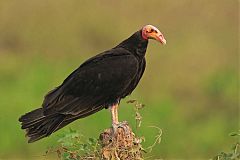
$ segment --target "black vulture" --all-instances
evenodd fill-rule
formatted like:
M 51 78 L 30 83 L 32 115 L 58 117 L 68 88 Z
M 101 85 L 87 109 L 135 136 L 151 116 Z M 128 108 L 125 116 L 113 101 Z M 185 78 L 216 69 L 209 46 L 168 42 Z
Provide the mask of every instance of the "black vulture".
M 166 41 L 162 33 L 155 27 L 151 25 L 147 25 L 138 31 L 112 49 L 105 51 L 87 60 L 83 63 L 64 80 L 62 84 L 48 93 L 45 97 L 41 107 L 30 112 L 20 117 L 19 120 L 22 126 L 21 128 L 26 130 L 26 134 L 29 139 L 28 142 L 33 142 L 50 135 L 63 127 L 76 120 L 93 114 L 105 108 L 110 108 L 112 115 L 112 125 L 115 126 L 119 124 L 118 120 L 117 111 L 120 100 L 130 94 L 137 86 L 144 72 L 146 63 L 145 59 L 145 55 L 148 44 L 148 39 L 154 39 L 166 45 Z

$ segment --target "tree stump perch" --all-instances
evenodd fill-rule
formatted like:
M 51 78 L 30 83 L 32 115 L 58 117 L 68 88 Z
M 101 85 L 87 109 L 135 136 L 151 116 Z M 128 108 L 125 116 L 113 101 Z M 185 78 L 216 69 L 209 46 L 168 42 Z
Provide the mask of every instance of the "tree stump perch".
M 120 126 L 115 129 L 115 133 L 113 128 L 109 128 L 104 130 L 104 132 L 100 134 L 99 139 L 100 143 L 102 147 L 101 151 L 102 157 L 105 160 L 143 160 L 143 158 L 142 154 L 143 150 L 141 144 L 141 140 L 140 138 L 136 138 L 135 135 L 130 127 L 127 122 L 122 122 Z

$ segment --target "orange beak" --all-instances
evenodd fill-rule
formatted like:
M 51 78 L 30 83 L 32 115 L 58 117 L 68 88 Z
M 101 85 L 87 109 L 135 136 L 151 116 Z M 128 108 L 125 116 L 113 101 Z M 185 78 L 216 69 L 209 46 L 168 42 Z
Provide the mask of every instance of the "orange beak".
M 158 41 L 164 45 L 166 44 L 166 40 L 163 35 L 160 31 L 157 31 L 157 34 L 156 32 L 150 33 L 149 37 Z

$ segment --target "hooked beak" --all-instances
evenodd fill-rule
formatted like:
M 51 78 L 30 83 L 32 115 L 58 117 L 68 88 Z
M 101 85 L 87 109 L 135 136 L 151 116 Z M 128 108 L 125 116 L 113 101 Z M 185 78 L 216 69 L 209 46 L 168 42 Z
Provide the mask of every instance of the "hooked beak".
M 158 41 L 164 45 L 166 44 L 166 40 L 161 32 L 157 33 L 156 33 L 151 37 Z

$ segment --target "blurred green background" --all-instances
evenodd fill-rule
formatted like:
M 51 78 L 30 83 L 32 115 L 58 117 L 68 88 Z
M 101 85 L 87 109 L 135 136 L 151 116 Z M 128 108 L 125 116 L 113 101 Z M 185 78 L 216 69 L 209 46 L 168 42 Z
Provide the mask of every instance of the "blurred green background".
M 185 0 L 166 1 L 155 0 L 141 1 L 137 0 L 129 1 L 125 0 L 117 1 L 104 0 L 100 1 L 94 0 L 89 1 L 69 0 L 20 0 L 0 0 L 0 148 L 0 159 L 43 159 L 42 156 L 49 146 L 55 145 L 59 135 L 70 127 L 78 130 L 87 137 L 97 137 L 102 130 L 110 126 L 110 115 L 108 110 L 104 110 L 90 117 L 79 120 L 48 138 L 32 144 L 27 144 L 26 139 L 18 121 L 20 115 L 40 106 L 45 94 L 59 84 L 76 68 L 86 59 L 96 54 L 113 47 L 146 24 L 153 24 L 163 32 L 167 41 L 167 45 L 163 46 L 154 41 L 150 41 L 147 52 L 147 68 L 139 85 L 132 95 L 121 102 L 120 119 L 129 121 L 134 126 L 134 110 L 131 104 L 127 104 L 126 100 L 135 99 L 147 105 L 142 112 L 143 122 L 139 134 L 145 136 L 146 140 L 144 147 L 152 144 L 157 131 L 147 126 L 154 125 L 163 129 L 162 142 L 153 149 L 153 156 L 168 159 L 207 159 L 211 158 L 222 150 L 227 150 L 234 140 L 230 138 L 228 134 L 239 129 L 239 96 L 238 39 L 239 29 L 238 0 L 203 0 L 199 1 Z

